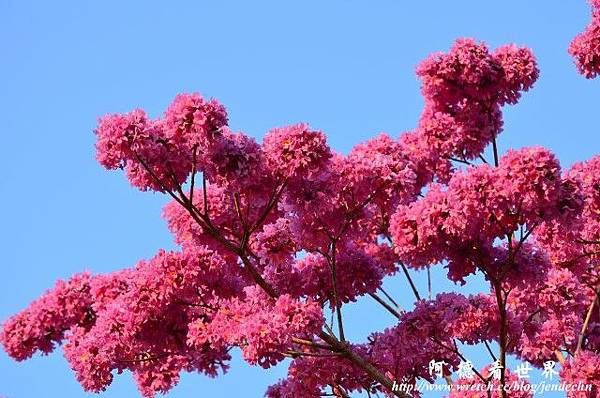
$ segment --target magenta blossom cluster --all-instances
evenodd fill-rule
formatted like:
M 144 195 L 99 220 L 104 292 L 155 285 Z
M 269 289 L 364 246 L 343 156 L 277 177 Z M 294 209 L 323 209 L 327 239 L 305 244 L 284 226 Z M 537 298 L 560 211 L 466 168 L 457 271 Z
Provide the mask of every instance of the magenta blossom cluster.
M 580 73 L 587 78 L 595 78 L 600 72 L 600 1 L 596 0 L 590 0 L 592 11 L 591 21 L 584 31 L 576 36 L 571 43 L 569 47 L 569 53 L 574 57 L 576 65 Z
M 449 53 L 437 53 L 432 55 L 418 66 L 417 74 L 423 82 L 421 90 L 425 100 L 425 107 L 417 129 L 401 137 L 401 141 L 414 150 L 416 159 L 426 163 L 443 180 L 447 179 L 452 168 L 450 159 L 468 160 L 477 158 L 488 144 L 502 131 L 503 124 L 501 110 L 501 105 L 517 103 L 522 91 L 527 91 L 537 79 L 539 73 L 535 59 L 530 50 L 512 45 L 502 46 L 491 53 L 485 43 L 478 43 L 471 39 L 461 39 L 456 42 Z
M 224 107 L 214 100 L 206 101 L 198 94 L 177 96 L 165 113 L 164 119 L 150 120 L 143 110 L 138 109 L 126 114 L 108 115 L 100 119 L 96 132 L 97 138 L 97 160 L 108 169 L 125 168 L 131 184 L 144 190 L 150 189 L 163 192 L 184 182 L 196 167 L 204 166 L 203 160 L 214 152 L 221 133 L 220 129 L 227 124 L 227 116 Z
M 491 50 L 483 43 L 461 38 L 447 53 L 433 54 L 417 68 L 426 104 L 415 129 L 396 138 L 384 133 L 356 146 L 346 156 L 330 149 L 324 133 L 303 123 L 271 129 L 260 142 L 228 127 L 226 110 L 218 101 L 195 94 L 179 94 L 161 118 L 151 119 L 141 110 L 101 118 L 97 130 L 97 160 L 108 169 L 124 169 L 131 184 L 141 190 L 163 192 L 172 199 L 162 213 L 178 247 L 175 251 L 159 250 L 155 256 L 128 269 L 104 275 L 79 274 L 59 284 L 3 324 L 0 341 L 9 355 L 21 361 L 38 351 L 47 354 L 60 344 L 81 385 L 86 391 L 103 392 L 118 373 L 131 371 L 144 397 L 168 392 L 178 381 L 182 372 L 199 372 L 212 377 L 228 370 L 231 350 L 239 350 L 247 363 L 269 368 L 288 359 L 288 377 L 267 389 L 268 398 L 315 398 L 325 395 L 346 398 L 355 393 L 408 397 L 394 385 L 416 385 L 422 380 L 462 386 L 472 382 L 456 375 L 464 359 L 463 345 L 478 345 L 500 365 L 501 377 L 491 381 L 489 367 L 475 366 L 475 382 L 493 386 L 499 398 L 532 396 L 503 388 L 517 379 L 505 366 L 510 355 L 541 369 L 548 360 L 560 362 L 562 381 L 597 384 L 600 349 L 600 249 L 600 161 L 596 158 L 564 170 L 551 152 L 538 146 L 500 152 L 498 139 L 503 127 L 501 107 L 516 103 L 538 78 L 537 63 L 530 50 L 510 45 Z M 469 275 L 479 274 L 489 287 L 476 294 L 442 293 L 425 298 L 411 278 L 414 273 L 439 264 L 447 267 L 449 280 L 465 284 Z M 364 299 L 373 300 L 389 317 L 389 326 L 360 342 L 349 341 L 344 322 L 347 304 Z M 397 275 L 407 279 L 406 290 L 386 292 L 384 278 Z M 414 295 L 414 306 L 400 309 L 396 296 Z M 454 388 L 451 397 L 487 397 L 485 393 L 468 394 Z M 431 360 L 441 361 L 444 366 L 432 373 Z M 594 392 L 570 397 L 595 398 Z M 483 156 L 489 146 L 494 158 Z
M 493 259 L 496 240 L 514 232 L 521 226 L 531 227 L 544 221 L 554 219 L 569 209 L 565 208 L 559 164 L 552 154 L 544 148 L 535 147 L 509 152 L 501 158 L 497 167 L 484 164 L 454 173 L 447 185 L 432 184 L 423 199 L 398 208 L 391 220 L 390 232 L 396 244 L 396 252 L 407 265 L 417 268 L 447 260 L 450 279 L 461 280 L 467 275 L 476 271 L 479 261 L 486 259 L 483 265 Z

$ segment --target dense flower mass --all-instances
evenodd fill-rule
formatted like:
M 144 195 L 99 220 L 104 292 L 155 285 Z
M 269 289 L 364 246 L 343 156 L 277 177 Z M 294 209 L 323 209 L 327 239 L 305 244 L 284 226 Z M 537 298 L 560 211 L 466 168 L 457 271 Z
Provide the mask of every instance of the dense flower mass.
M 580 73 L 589 78 L 595 78 L 600 72 L 600 0 L 590 0 L 592 8 L 592 15 L 590 23 L 583 32 L 577 35 L 571 43 L 569 49 L 569 53 L 574 57 L 576 65 Z
M 288 378 L 270 387 L 266 394 L 266 398 L 286 398 L 291 397 L 312 398 L 321 397 L 324 391 L 328 391 L 332 394 L 338 394 L 338 396 L 347 391 L 373 391 L 372 381 L 357 367 L 348 360 L 332 354 L 321 356 L 307 356 L 293 360 L 288 371 Z M 366 351 L 364 347 L 356 346 L 356 350 L 364 355 Z
M 580 382 L 592 387 L 589 391 L 574 391 L 567 394 L 568 398 L 588 398 L 597 397 L 600 392 L 600 354 L 588 351 L 581 351 L 573 358 L 564 364 L 561 376 L 565 383 L 576 385 Z
M 465 160 L 477 158 L 482 152 L 501 132 L 503 124 L 501 110 L 501 105 L 517 103 L 522 91 L 530 90 L 539 73 L 535 59 L 529 49 L 521 48 L 511 45 L 500 47 L 491 53 L 484 43 L 478 43 L 471 39 L 461 39 L 456 42 L 449 53 L 438 53 L 432 55 L 418 66 L 417 74 L 422 81 L 422 93 L 425 99 L 425 108 L 421 116 L 417 129 L 401 138 L 401 142 L 412 152 L 416 159 L 427 164 L 431 171 L 443 180 L 448 179 L 451 167 L 449 159 L 454 158 Z
M 80 274 L 74 276 L 67 281 L 58 281 L 55 287 L 36 300 L 24 311 L 11 318 L 4 324 L 1 337 L 2 344 L 9 355 L 18 360 L 23 360 L 32 356 L 35 351 L 40 351 L 46 354 L 51 352 L 55 348 L 55 344 L 62 342 L 66 332 L 71 326 L 79 324 L 87 325 L 93 322 L 93 313 L 90 308 L 92 301 L 90 293 L 89 274 Z
M 396 252 L 407 264 L 418 268 L 447 259 L 450 279 L 458 280 L 475 271 L 478 259 L 490 257 L 495 240 L 511 234 L 523 225 L 531 227 L 545 220 L 551 220 L 562 212 L 560 167 L 552 154 L 544 149 L 535 147 L 509 152 L 500 159 L 499 167 L 492 167 L 486 164 L 455 173 L 447 185 L 432 184 L 423 199 L 398 208 L 391 221 L 390 232 L 396 243 Z
M 208 166 L 204 161 L 215 151 L 221 134 L 220 129 L 227 124 L 227 117 L 224 107 L 215 100 L 206 101 L 198 94 L 182 94 L 177 96 L 165 114 L 165 118 L 153 120 L 148 118 L 144 111 L 139 109 L 124 115 L 108 115 L 100 119 L 96 130 L 97 140 L 97 160 L 108 169 L 124 168 L 132 185 L 144 190 L 154 190 L 163 192 L 185 182 L 192 170 L 204 170 Z
M 600 269 L 598 247 L 600 240 L 600 157 L 594 157 L 588 161 L 574 165 L 562 178 L 570 184 L 570 192 L 566 193 L 564 203 L 568 209 L 575 209 L 575 217 L 571 223 L 567 223 L 562 220 L 547 220 L 542 223 L 535 234 L 538 242 L 546 251 L 554 262 L 561 266 L 569 268 L 578 274 L 586 275 L 589 280 L 596 278 Z
M 213 347 L 239 345 L 242 349 L 244 357 L 250 364 L 259 364 L 266 368 L 284 359 L 286 351 L 289 347 L 293 337 L 309 337 L 317 333 L 322 326 L 323 318 L 321 307 L 314 301 L 299 302 L 288 295 L 281 296 L 273 303 L 269 303 L 269 299 L 264 292 L 255 287 L 246 289 L 244 300 L 234 300 L 217 310 L 208 326 L 202 319 L 191 324 L 188 336 L 188 341 L 200 348 L 207 344 Z
M 531 391 L 505 389 L 521 379 L 506 367 L 509 355 L 540 369 L 558 360 L 562 382 L 591 384 L 595 389 L 572 397 L 597 397 L 600 358 L 600 157 L 563 170 L 551 151 L 537 146 L 499 152 L 498 139 L 503 127 L 502 106 L 515 104 L 538 78 L 537 62 L 529 49 L 507 44 L 494 50 L 471 39 L 460 39 L 445 53 L 434 54 L 417 66 L 425 106 L 415 129 L 396 138 L 384 133 L 353 147 L 346 156 L 329 148 L 325 134 L 302 123 L 271 129 L 261 142 L 229 128 L 226 110 L 218 101 L 195 94 L 179 94 L 161 118 L 152 119 L 142 110 L 102 117 L 96 130 L 98 162 L 107 169 L 122 169 L 136 188 L 167 193 L 172 199 L 162 213 L 178 247 L 137 263 L 134 267 L 104 275 L 80 274 L 60 283 L 3 324 L 0 343 L 15 360 L 25 360 L 37 352 L 48 354 L 59 344 L 84 390 L 98 392 L 105 390 L 117 374 L 130 370 L 143 396 L 152 397 L 176 386 L 182 372 L 199 372 L 212 377 L 227 371 L 232 349 L 238 349 L 247 363 L 269 368 L 289 358 L 288 376 L 266 390 L 269 398 L 316 398 L 324 395 L 348 398 L 353 392 L 408 397 L 393 386 L 443 382 L 453 385 L 449 397 L 489 397 L 465 388 L 480 381 L 494 388 L 491 397 L 531 398 Z M 349 341 L 343 327 L 347 305 L 367 297 L 391 316 L 387 329 L 372 332 L 364 343 Z M 440 264 L 447 267 L 449 280 L 465 284 L 473 273 L 489 286 L 481 293 L 442 293 L 425 298 L 410 274 Z M 570 47 L 583 73 L 592 78 L 598 71 L 598 4 L 595 0 L 592 25 Z M 502 377 L 491 378 L 490 364 L 474 366 L 475 380 L 458 373 L 465 361 L 462 346 L 485 346 Z M 383 288 L 384 279 L 397 273 L 407 278 L 414 307 L 400 308 L 394 297 Z M 493 159 L 483 157 L 490 145 Z
M 273 129 L 267 133 L 264 139 L 264 149 L 267 155 L 267 159 L 271 167 L 284 177 L 291 178 L 306 178 L 318 173 L 325 168 L 329 159 L 332 155 L 326 141 L 325 135 L 321 132 L 315 131 L 311 131 L 304 123 L 280 128 Z

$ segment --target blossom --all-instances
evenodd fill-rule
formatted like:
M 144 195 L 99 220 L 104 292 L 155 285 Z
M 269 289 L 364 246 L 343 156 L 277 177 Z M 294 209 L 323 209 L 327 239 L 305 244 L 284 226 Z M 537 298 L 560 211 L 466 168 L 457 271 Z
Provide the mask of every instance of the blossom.
M 578 274 L 596 275 L 599 269 L 597 249 L 600 238 L 599 228 L 600 224 L 600 194 L 598 190 L 600 183 L 599 173 L 600 167 L 600 157 L 595 157 L 587 161 L 576 164 L 569 170 L 564 173 L 563 178 L 569 189 L 562 201 L 564 217 L 554 220 L 545 220 L 535 232 L 536 241 L 547 251 L 553 262 L 562 267 L 567 267 Z
M 264 138 L 263 146 L 266 153 L 269 164 L 278 175 L 289 178 L 293 177 L 298 178 L 312 178 L 316 175 L 326 166 L 327 162 L 332 155 L 330 150 L 326 142 L 325 136 L 322 132 L 310 130 L 308 125 L 304 124 L 297 124 L 290 126 L 275 128 L 269 131 Z
M 96 150 L 98 162 L 108 169 L 125 168 L 130 183 L 142 190 L 151 190 L 163 192 L 173 189 L 176 185 L 184 183 L 194 168 L 202 171 L 207 153 L 214 149 L 214 137 L 218 135 L 220 130 L 228 122 L 224 107 L 215 100 L 206 101 L 198 94 L 179 94 L 166 112 L 164 119 L 150 120 L 143 110 L 137 109 L 129 113 L 108 115 L 101 118 L 95 131 L 97 138 Z
M 256 239 L 252 242 L 255 252 L 259 254 L 260 258 L 263 263 L 280 264 L 291 261 L 298 249 L 297 245 L 291 232 L 288 219 L 282 217 L 271 223 L 264 226 L 261 232 L 256 235 Z
M 501 132 L 503 123 L 500 108 L 505 103 L 515 104 L 520 96 L 520 92 L 529 90 L 539 75 L 535 59 L 529 50 L 512 45 L 501 47 L 490 53 L 485 43 L 478 43 L 471 39 L 459 39 L 448 53 L 435 53 L 420 64 L 417 69 L 417 75 L 422 79 L 422 93 L 425 98 L 425 107 L 417 128 L 413 134 L 414 147 L 446 159 L 450 157 L 473 159 L 480 155 L 485 147 Z
M 403 149 L 398 141 L 394 140 L 386 134 L 380 134 L 379 136 L 364 143 L 355 146 L 348 155 L 344 168 L 344 176 L 357 201 L 360 202 L 366 200 L 370 195 L 374 195 L 374 200 L 384 212 L 388 213 L 401 203 L 405 203 L 414 200 L 421 187 L 417 182 L 416 166 Z
M 31 357 L 36 350 L 46 354 L 54 350 L 56 344 L 60 344 L 64 339 L 66 331 L 73 326 L 79 324 L 88 325 L 94 321 L 94 314 L 91 310 L 90 276 L 87 272 L 75 275 L 66 281 L 59 280 L 54 287 L 32 303 L 27 309 L 7 320 L 2 326 L 2 333 L 0 337 L 0 341 L 9 355 L 20 361 Z
M 201 151 L 210 146 L 211 142 L 220 134 L 220 129 L 227 124 L 227 114 L 225 108 L 219 102 L 214 99 L 206 100 L 198 93 L 180 94 L 176 96 L 174 100 L 165 112 L 164 121 L 165 137 L 176 145 L 190 149 L 197 148 Z
M 596 396 L 600 390 L 600 356 L 596 353 L 588 351 L 582 351 L 577 353 L 574 357 L 564 363 L 560 376 L 562 381 L 567 384 L 578 385 L 579 383 L 591 387 L 591 391 L 571 391 L 566 395 L 570 398 L 591 398 Z
M 245 298 L 232 300 L 217 311 L 211 322 L 207 324 L 201 320 L 191 324 L 187 342 L 197 347 L 201 347 L 207 343 L 212 347 L 225 347 L 231 345 L 240 345 L 245 360 L 252 364 L 258 364 L 265 368 L 269 367 L 284 359 L 285 350 L 289 347 L 292 337 L 312 336 L 317 333 L 323 322 L 322 310 L 315 301 L 299 301 L 286 294 L 281 296 L 271 304 L 266 294 L 254 287 L 245 289 Z
M 98 127 L 95 131 L 97 138 L 96 146 L 97 152 L 97 159 L 101 165 L 109 169 L 121 168 L 125 166 L 127 160 L 135 156 L 135 150 L 151 139 L 151 132 L 148 127 L 149 121 L 144 111 L 139 108 L 129 113 L 121 115 L 115 114 L 111 115 L 107 115 L 99 119 Z
M 475 271 L 473 259 L 483 255 L 492 248 L 495 239 L 504 237 L 516 230 L 519 225 L 530 225 L 558 216 L 561 208 L 561 184 L 559 164 L 551 153 L 541 148 L 526 148 L 518 151 L 510 151 L 500 159 L 500 167 L 494 168 L 485 164 L 456 173 L 445 188 L 438 184 L 432 184 L 423 199 L 398 208 L 391 220 L 390 231 L 396 245 L 396 252 L 408 265 L 418 268 L 448 259 L 452 279 L 458 280 Z
M 573 57 L 579 72 L 587 78 L 595 78 L 600 72 L 600 1 L 596 0 L 591 0 L 592 12 L 591 21 L 584 31 L 576 36 L 569 45 L 569 52 Z
M 328 388 L 344 392 L 355 391 L 360 392 L 366 390 L 373 391 L 372 383 L 359 368 L 346 359 L 334 354 L 321 353 L 322 356 L 314 356 L 294 359 L 290 365 L 287 377 L 276 384 L 269 387 L 265 395 L 269 398 L 316 398 L 322 396 Z M 366 354 L 366 346 L 357 346 L 353 348 L 362 354 Z
M 519 270 L 515 270 L 514 278 L 505 287 L 511 290 L 507 304 L 509 311 L 515 316 L 515 324 L 512 333 L 516 341 L 513 351 L 520 357 L 536 366 L 542 366 L 543 362 L 553 357 L 555 352 L 563 347 L 570 347 L 575 350 L 583 322 L 583 318 L 587 308 L 593 299 L 587 289 L 582 288 L 580 280 L 571 271 L 554 267 L 545 259 L 534 253 L 529 259 L 520 259 L 519 262 L 530 262 L 526 266 L 521 265 Z M 520 272 L 526 267 L 530 267 L 529 274 L 524 275 Z

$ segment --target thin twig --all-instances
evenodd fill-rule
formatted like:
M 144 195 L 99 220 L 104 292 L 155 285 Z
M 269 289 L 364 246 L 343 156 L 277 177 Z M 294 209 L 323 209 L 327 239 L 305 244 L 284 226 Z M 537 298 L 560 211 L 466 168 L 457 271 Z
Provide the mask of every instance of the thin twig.
M 505 387 L 506 371 L 507 334 L 507 323 L 506 300 L 507 299 L 502 297 L 502 287 L 499 281 L 494 281 L 493 284 L 500 317 L 499 336 L 499 342 L 500 350 L 499 357 L 501 369 L 499 387 L 501 391 L 501 398 L 507 398 L 507 395 Z
M 488 352 L 492 358 L 495 363 L 497 361 L 497 357 L 496 356 L 492 350 L 487 340 L 483 340 L 485 346 Z
M 399 319 L 401 315 L 393 308 L 377 295 L 378 294 L 373 293 L 369 293 L 369 295 L 385 308 L 385 309 L 397 318 Z
M 379 287 L 379 289 L 393 305 L 397 308 L 402 312 L 404 312 L 404 311 L 401 307 L 383 288 L 384 287 Z
M 310 340 L 307 340 L 299 338 L 293 337 L 292 342 L 296 343 L 296 344 L 308 346 L 325 350 L 330 350 L 331 352 L 331 347 L 326 345 L 314 342 Z
M 473 164 L 465 159 L 461 159 L 453 157 L 449 157 L 446 159 L 468 165 L 472 165 Z
M 334 240 L 331 245 L 331 259 L 330 264 L 332 280 L 333 288 L 334 299 L 334 303 L 336 310 L 338 329 L 340 339 L 343 343 L 345 341 L 345 337 L 343 325 L 342 313 L 337 284 L 336 250 L 336 244 Z
M 195 182 L 196 168 L 197 146 L 194 146 L 193 150 L 192 159 L 192 170 L 191 174 L 190 191 L 190 200 L 193 201 L 194 199 L 194 192 Z
M 406 267 L 403 263 L 404 262 L 399 262 L 400 265 L 409 283 L 417 301 L 421 301 L 421 297 L 416 286 L 413 281 Z M 394 245 L 393 240 L 389 234 L 384 235 L 392 247 L 393 249 Z
M 409 283 L 414 294 L 416 299 L 419 301 L 421 300 L 421 297 L 417 289 L 415 284 L 412 279 L 405 265 L 401 262 L 399 263 Z
M 428 299 L 431 300 L 432 298 L 432 285 L 431 272 L 430 265 L 427 265 L 427 271 L 428 289 Z
M 499 165 L 499 160 L 498 149 L 495 135 L 492 142 L 493 147 L 494 163 L 494 164 L 497 168 Z M 504 390 L 503 395 L 504 396 L 506 392 Z
M 576 349 L 576 353 L 580 351 L 582 347 L 584 339 L 584 337 L 590 322 L 592 316 L 593 310 L 595 306 L 598 301 L 598 297 L 595 297 L 594 301 L 590 305 L 586 315 L 586 317 L 582 326 L 581 332 L 580 332 Z

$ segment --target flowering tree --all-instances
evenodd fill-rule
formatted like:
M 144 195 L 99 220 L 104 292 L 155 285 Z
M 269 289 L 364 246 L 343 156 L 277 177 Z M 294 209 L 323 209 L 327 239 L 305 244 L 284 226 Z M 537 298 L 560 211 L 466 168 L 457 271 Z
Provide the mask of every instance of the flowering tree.
M 123 169 L 132 185 L 144 191 L 158 191 L 172 197 L 163 214 L 180 248 L 176 251 L 163 251 L 124 270 L 104 275 L 79 274 L 59 283 L 27 308 L 4 323 L 0 340 L 8 354 L 17 360 L 28 359 L 35 352 L 50 353 L 59 343 L 84 389 L 99 393 L 110 384 L 115 373 L 131 370 L 143 395 L 149 397 L 175 386 L 182 371 L 197 371 L 213 377 L 227 370 L 231 348 L 238 347 L 247 363 L 268 368 L 290 357 L 289 376 L 267 390 L 267 397 L 313 398 L 327 394 L 340 397 L 363 391 L 401 397 L 409 396 L 395 386 L 435 380 L 430 368 L 432 358 L 443 362 L 439 375 L 455 386 L 479 383 L 499 388 L 479 393 L 452 391 L 450 397 L 531 397 L 528 390 L 510 391 L 503 387 L 519 378 L 505 368 L 508 354 L 541 368 L 548 359 L 562 363 L 561 380 L 592 385 L 591 391 L 569 393 L 573 397 L 597 397 L 600 391 L 600 156 L 563 171 L 552 152 L 538 146 L 500 153 L 496 141 L 503 127 L 501 107 L 516 103 L 538 78 L 536 62 L 529 49 L 508 45 L 493 50 L 471 39 L 460 39 L 447 53 L 433 54 L 416 68 L 426 105 L 416 128 L 395 139 L 383 134 L 353 148 L 346 157 L 329 149 L 325 135 L 303 123 L 270 130 L 261 144 L 228 128 L 225 107 L 195 94 L 179 94 L 160 119 L 151 119 L 141 110 L 101 118 L 97 130 L 97 160 L 108 169 Z M 372 333 L 367 342 L 349 342 L 344 335 L 343 305 L 370 295 L 395 321 L 393 327 Z M 464 285 L 467 275 L 478 273 L 489 283 L 489 290 L 472 296 L 444 292 L 429 300 L 421 296 L 409 275 L 432 266 L 446 266 L 450 280 Z M 593 22 L 569 47 L 581 72 L 590 79 L 600 74 L 600 1 L 594 0 Z M 480 345 L 495 360 L 494 368 L 473 369 L 474 378 L 455 374 L 466 361 L 459 344 Z M 382 287 L 383 278 L 397 274 L 408 279 L 416 305 L 404 311 Z M 489 145 L 494 158 L 486 159 L 483 154 Z M 336 322 L 324 320 L 330 311 Z

